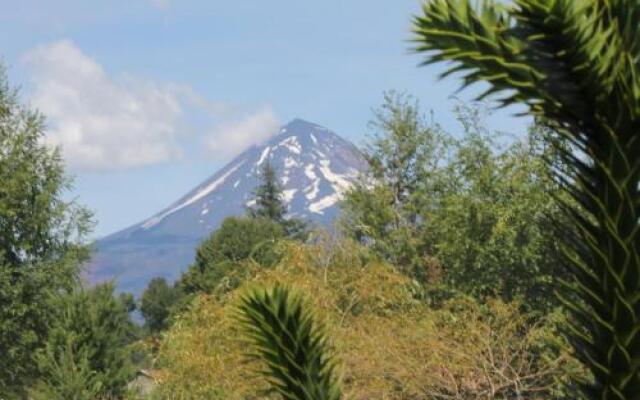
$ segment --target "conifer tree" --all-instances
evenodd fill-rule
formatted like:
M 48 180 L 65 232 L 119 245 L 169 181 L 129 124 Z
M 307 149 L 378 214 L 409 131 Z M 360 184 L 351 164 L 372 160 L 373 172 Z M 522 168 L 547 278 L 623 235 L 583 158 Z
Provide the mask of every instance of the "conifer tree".
M 304 240 L 306 236 L 306 230 L 307 226 L 305 222 L 299 219 L 286 217 L 287 211 L 287 207 L 283 200 L 282 188 L 277 178 L 276 172 L 269 160 L 265 160 L 261 172 L 261 183 L 254 192 L 257 207 L 249 209 L 249 214 L 254 218 L 265 218 L 277 223 L 282 226 L 287 236 L 296 239 Z
M 274 221 L 278 223 L 283 223 L 287 210 L 282 198 L 282 188 L 278 182 L 275 170 L 268 159 L 263 164 L 261 172 L 261 183 L 254 192 L 256 203 L 256 208 L 250 210 L 251 216 L 266 218 Z
M 37 353 L 36 359 L 41 375 L 32 395 L 43 399 L 54 400 L 108 398 L 117 398 L 125 393 L 127 384 L 133 375 L 132 353 L 128 346 L 134 339 L 134 326 L 129 316 L 129 308 L 123 297 L 115 297 L 114 292 L 115 286 L 111 283 L 98 285 L 90 290 L 79 288 L 68 295 L 60 297 L 56 303 L 59 309 L 59 317 L 52 326 L 44 348 Z M 83 392 L 87 396 L 78 396 Z

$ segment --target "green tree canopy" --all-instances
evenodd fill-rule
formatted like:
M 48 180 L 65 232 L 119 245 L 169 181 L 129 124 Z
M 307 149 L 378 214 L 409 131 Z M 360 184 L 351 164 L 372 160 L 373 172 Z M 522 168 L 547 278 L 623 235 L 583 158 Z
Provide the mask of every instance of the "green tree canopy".
M 65 192 L 70 186 L 70 181 L 64 170 L 63 163 L 58 151 L 43 145 L 44 119 L 38 112 L 29 109 L 18 102 L 17 92 L 9 86 L 3 69 L 0 67 L 0 306 L 0 393 L 7 396 L 23 393 L 24 389 L 37 373 L 32 358 L 35 350 L 41 347 L 47 335 L 47 328 L 55 314 L 51 301 L 51 297 L 71 288 L 77 283 L 79 265 L 89 255 L 83 240 L 91 225 L 89 212 L 75 203 L 64 199 Z
M 219 229 L 213 232 L 209 238 L 203 241 L 197 249 L 195 262 L 182 277 L 180 285 L 186 293 L 207 292 L 219 284 L 235 269 L 240 268 L 242 263 L 250 259 L 263 266 L 271 266 L 279 259 L 274 247 L 278 240 L 285 237 L 285 232 L 280 224 L 272 220 L 264 218 L 229 217 L 224 220 Z
M 531 126 L 524 140 L 507 145 L 502 150 L 496 142 L 504 142 L 504 138 L 495 136 L 476 123 L 465 124 L 465 135 L 455 143 L 453 157 L 445 169 L 446 185 L 430 207 L 426 207 L 423 214 L 425 240 L 442 269 L 444 281 L 451 287 L 478 298 L 498 297 L 508 301 L 518 298 L 529 308 L 547 310 L 558 304 L 552 293 L 557 286 L 552 278 L 566 275 L 560 265 L 561 257 L 553 222 L 560 219 L 560 210 L 554 201 L 554 196 L 559 196 L 559 188 L 552 178 L 551 172 L 544 160 L 550 155 L 542 137 L 545 128 L 535 125 Z
M 508 300 L 523 298 L 525 304 L 537 309 L 553 306 L 551 275 L 558 275 L 558 247 L 551 231 L 550 216 L 558 217 L 559 209 L 552 200 L 559 190 L 544 159 L 551 155 L 543 139 L 544 128 L 533 124 L 524 141 L 514 142 L 486 128 L 482 117 L 489 112 L 480 104 L 467 105 L 460 103 L 453 111 L 462 128 L 461 135 L 450 134 L 434 123 L 427 123 L 417 104 L 408 97 L 386 94 L 382 112 L 377 112 L 374 126 L 379 128 L 368 143 L 366 153 L 370 168 L 369 173 L 345 196 L 342 225 L 347 235 L 367 245 L 379 255 L 421 282 L 440 283 L 478 298 L 499 297 Z
M 423 257 L 429 253 L 420 231 L 423 227 L 423 221 L 420 215 L 426 196 L 434 197 L 439 185 L 439 168 L 451 142 L 438 125 L 428 122 L 417 101 L 407 94 L 387 92 L 381 107 L 374 112 L 374 118 L 369 125 L 373 131 L 363 152 L 368 164 L 367 172 L 346 195 L 342 204 L 343 214 L 341 225 L 349 236 L 369 244 L 378 254 L 420 280 L 426 280 Z
M 171 314 L 171 308 L 175 305 L 179 298 L 179 289 L 169 285 L 164 278 L 157 277 L 151 280 L 148 285 L 143 294 L 140 301 L 140 311 L 145 320 L 145 326 L 150 333 L 155 334 L 167 328 L 169 324 L 169 318 Z

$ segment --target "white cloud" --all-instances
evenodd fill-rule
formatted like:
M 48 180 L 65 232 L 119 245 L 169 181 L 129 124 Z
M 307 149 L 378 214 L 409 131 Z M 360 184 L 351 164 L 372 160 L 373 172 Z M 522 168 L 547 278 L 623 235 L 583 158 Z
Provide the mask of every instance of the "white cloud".
M 228 157 L 264 140 L 277 131 L 278 121 L 269 106 L 250 112 L 221 101 L 213 101 L 202 96 L 189 86 L 172 83 L 161 84 L 125 75 L 112 76 L 96 61 L 87 55 L 70 40 L 63 40 L 38 47 L 26 53 L 23 59 L 31 71 L 31 103 L 47 117 L 46 143 L 61 147 L 68 166 L 75 171 L 124 169 L 145 166 L 174 160 L 182 155 L 185 134 L 196 129 L 205 135 L 188 138 L 197 141 L 205 140 L 207 151 Z M 205 115 L 204 126 L 187 128 L 193 110 Z
M 182 108 L 178 95 L 169 87 L 128 77 L 115 79 L 108 76 L 102 66 L 85 54 L 69 40 L 64 40 L 42 46 L 28 52 L 23 58 L 32 70 L 33 93 L 31 98 L 32 104 L 46 115 L 48 126 L 46 140 L 49 144 L 61 146 L 68 165 L 75 170 L 101 170 L 136 167 L 167 161 L 180 155 L 180 151 L 175 141 Z
M 252 145 L 261 143 L 278 132 L 279 122 L 271 108 L 267 107 L 263 107 L 253 114 L 245 116 L 232 122 L 227 122 L 220 124 L 207 136 L 206 141 L 208 150 L 213 154 L 230 156 L 235 155 Z

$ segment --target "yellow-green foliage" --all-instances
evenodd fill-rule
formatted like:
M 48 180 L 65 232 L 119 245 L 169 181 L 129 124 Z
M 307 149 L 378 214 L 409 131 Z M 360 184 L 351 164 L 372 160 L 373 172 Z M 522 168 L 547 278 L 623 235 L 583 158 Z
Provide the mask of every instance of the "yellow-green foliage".
M 319 319 L 326 324 L 333 339 L 334 350 L 341 361 L 346 393 L 356 399 L 428 399 L 432 398 L 479 399 L 507 398 L 519 390 L 527 398 L 535 398 L 533 390 L 546 399 L 560 374 L 559 367 L 567 362 L 566 356 L 556 356 L 546 346 L 553 333 L 546 323 L 533 324 L 518 312 L 517 306 L 496 301 L 481 306 L 472 300 L 461 298 L 448 301 L 440 309 L 432 309 L 416 299 L 416 286 L 392 267 L 381 263 L 366 261 L 359 246 L 323 244 L 316 245 L 285 244 L 285 256 L 279 265 L 270 270 L 259 270 L 248 264 L 243 272 L 248 278 L 240 288 L 230 291 L 220 290 L 197 298 L 189 310 L 179 317 L 173 327 L 166 333 L 160 346 L 158 366 L 161 370 L 162 382 L 158 393 L 162 399 L 241 399 L 264 398 L 261 391 L 267 388 L 255 372 L 258 366 L 246 359 L 247 347 L 237 322 L 237 307 L 241 294 L 252 287 L 284 283 L 306 294 Z

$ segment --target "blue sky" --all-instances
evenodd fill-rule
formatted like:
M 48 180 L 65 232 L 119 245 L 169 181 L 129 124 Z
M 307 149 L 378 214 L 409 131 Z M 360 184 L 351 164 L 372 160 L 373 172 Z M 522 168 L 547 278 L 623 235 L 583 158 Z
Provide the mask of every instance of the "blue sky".
M 419 98 L 425 110 L 433 110 L 437 120 L 454 133 L 458 128 L 450 112 L 455 95 L 464 100 L 472 99 L 478 88 L 457 93 L 459 79 L 436 80 L 443 66 L 417 67 L 421 57 L 410 52 L 410 16 L 420 10 L 418 0 L 332 0 L 305 2 L 288 0 L 260 1 L 119 0 L 103 1 L 0 1 L 0 51 L 11 81 L 22 88 L 22 98 L 48 116 L 47 141 L 62 147 L 69 169 L 75 177 L 74 197 L 94 211 L 98 222 L 95 235 L 101 237 L 151 216 L 198 184 L 247 146 L 266 139 L 275 127 L 297 116 L 324 125 L 359 145 L 364 140 L 372 107 L 379 105 L 384 90 L 393 89 L 409 92 Z M 502 110 L 488 120 L 491 127 L 516 134 L 524 129 L 525 121 L 511 117 L 515 110 Z

